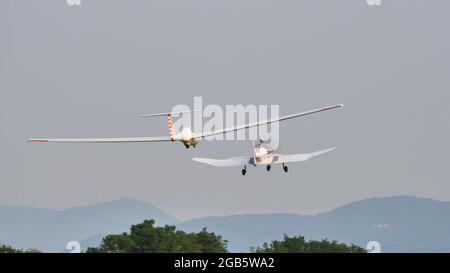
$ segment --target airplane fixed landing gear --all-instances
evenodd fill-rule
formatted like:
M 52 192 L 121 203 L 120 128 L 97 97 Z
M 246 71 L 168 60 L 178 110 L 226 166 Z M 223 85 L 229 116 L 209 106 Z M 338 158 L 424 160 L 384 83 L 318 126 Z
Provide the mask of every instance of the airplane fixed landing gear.
M 247 171 L 246 168 L 246 166 L 244 166 L 244 168 L 242 170 L 242 175 L 244 175 L 245 176 Z
M 271 165 L 267 165 L 266 168 L 267 171 L 270 171 L 271 169 Z
M 288 173 L 286 172 L 288 172 L 288 168 L 284 163 L 282 165 L 284 172 Z

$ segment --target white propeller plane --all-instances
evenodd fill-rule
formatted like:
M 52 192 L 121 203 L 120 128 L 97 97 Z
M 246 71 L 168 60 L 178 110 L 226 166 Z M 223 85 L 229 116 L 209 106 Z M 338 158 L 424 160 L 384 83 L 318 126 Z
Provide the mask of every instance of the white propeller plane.
M 197 134 L 194 134 L 190 128 L 186 127 L 178 134 L 174 135 L 172 116 L 176 116 L 187 113 L 191 113 L 193 111 L 181 112 L 173 112 L 145 115 L 140 116 L 143 117 L 150 117 L 167 116 L 168 120 L 168 124 L 169 136 L 157 137 L 138 137 L 116 138 L 60 138 L 38 139 L 29 139 L 28 142 L 48 142 L 71 143 L 128 143 L 151 142 L 168 142 L 181 141 L 187 149 L 191 146 L 196 147 L 198 141 L 207 137 L 222 134 L 233 131 L 241 130 L 249 128 L 273 123 L 308 115 L 315 113 L 342 107 L 342 104 L 336 104 L 331 106 L 320 108 L 314 110 L 278 117 L 263 121 L 253 122 L 235 126 Z
M 292 154 L 286 155 L 275 153 L 275 152 L 271 145 L 267 144 L 260 140 L 260 142 L 256 144 L 253 141 L 253 154 L 250 156 L 238 156 L 225 159 L 196 158 L 192 160 L 202 163 L 210 165 L 217 167 L 229 167 L 238 166 L 243 167 L 242 171 L 242 175 L 245 175 L 247 171 L 246 166 L 249 165 L 257 166 L 262 165 L 266 165 L 267 172 L 271 170 L 271 164 L 282 164 L 283 170 L 288 173 L 288 168 L 286 163 L 295 162 L 306 161 L 312 158 L 329 152 L 334 150 L 336 148 L 331 148 L 311 153 L 299 154 Z

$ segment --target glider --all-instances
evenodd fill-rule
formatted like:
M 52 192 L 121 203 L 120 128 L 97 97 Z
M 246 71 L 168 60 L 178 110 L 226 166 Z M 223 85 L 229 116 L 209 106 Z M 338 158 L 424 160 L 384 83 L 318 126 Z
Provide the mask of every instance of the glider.
M 167 116 L 169 136 L 153 137 L 135 137 L 113 138 L 67 138 L 29 139 L 28 142 L 38 142 L 79 143 L 129 143 L 152 142 L 168 142 L 181 141 L 187 149 L 191 146 L 195 147 L 202 138 L 222 134 L 229 132 L 240 130 L 273 123 L 300 117 L 341 107 L 344 105 L 338 104 L 307 111 L 278 117 L 256 122 L 251 122 L 236 126 L 219 129 L 213 131 L 203 132 L 199 134 L 194 134 L 190 128 L 186 127 L 178 134 L 174 134 L 172 117 L 192 112 L 194 111 L 161 113 L 155 114 L 143 115 L 140 117 L 156 117 Z

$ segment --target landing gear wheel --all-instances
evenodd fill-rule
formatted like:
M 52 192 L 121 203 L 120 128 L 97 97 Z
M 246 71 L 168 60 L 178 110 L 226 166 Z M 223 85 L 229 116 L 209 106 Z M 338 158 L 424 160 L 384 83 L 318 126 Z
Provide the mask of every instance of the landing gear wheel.
M 267 165 L 266 168 L 267 171 L 270 171 L 271 169 L 271 165 Z
M 283 168 L 284 172 L 286 172 L 287 174 L 288 170 L 288 167 L 283 164 Z
M 242 175 L 244 175 L 245 176 L 247 171 L 246 170 L 246 166 L 244 166 L 244 168 L 242 170 Z

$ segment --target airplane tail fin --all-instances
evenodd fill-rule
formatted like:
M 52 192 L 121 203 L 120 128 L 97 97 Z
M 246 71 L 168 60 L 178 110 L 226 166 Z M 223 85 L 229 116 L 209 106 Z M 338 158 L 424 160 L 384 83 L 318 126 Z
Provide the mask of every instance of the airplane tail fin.
M 174 134 L 173 125 L 172 116 L 170 115 L 168 115 L 168 124 L 169 136 L 172 141 L 174 140 Z
M 169 136 L 172 141 L 174 140 L 174 136 L 173 123 L 172 116 L 178 116 L 182 114 L 184 114 L 196 112 L 195 110 L 191 111 L 187 111 L 175 112 L 170 112 L 151 114 L 142 115 L 140 116 L 141 118 L 154 117 L 167 116 L 168 120 L 167 119 L 168 125 Z

